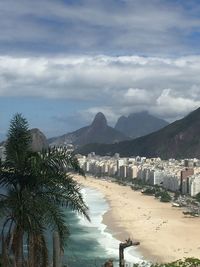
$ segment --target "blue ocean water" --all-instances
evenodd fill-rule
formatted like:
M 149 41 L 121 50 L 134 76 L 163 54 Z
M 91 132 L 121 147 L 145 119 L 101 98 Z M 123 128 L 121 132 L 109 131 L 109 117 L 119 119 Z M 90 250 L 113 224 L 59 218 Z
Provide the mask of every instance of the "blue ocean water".
M 106 229 L 106 225 L 102 224 L 103 216 L 108 210 L 109 206 L 103 195 L 98 191 L 94 189 L 88 188 L 83 188 L 82 192 L 84 199 L 89 208 L 89 214 L 92 222 L 88 222 L 84 217 L 77 214 L 69 210 L 66 210 L 66 222 L 68 226 L 71 233 L 67 241 L 63 258 L 63 265 L 70 267 L 102 267 L 106 260 L 113 259 L 114 263 L 114 266 L 118 266 L 118 250 L 120 241 L 116 240 Z M 142 261 L 142 257 L 139 253 L 136 248 L 132 247 L 125 250 L 125 258 L 127 261 L 126 267 L 130 267 L 134 263 Z M 52 234 L 48 233 L 47 235 L 50 259 L 50 263 L 52 263 Z M 0 225 L 2 229 L 2 221 L 0 221 Z M 26 252 L 26 245 L 24 249 Z
M 63 263 L 70 267 L 98 267 L 102 266 L 105 261 L 109 259 L 114 259 L 114 265 L 118 267 L 118 255 L 119 241 L 114 238 L 106 229 L 106 225 L 102 223 L 103 216 L 109 208 L 109 206 L 103 195 L 98 191 L 94 189 L 89 188 L 85 188 L 81 190 L 85 201 L 89 207 L 89 214 L 92 222 L 89 222 L 83 217 L 72 212 L 66 211 L 66 221 L 69 226 L 71 234 L 67 242 L 67 247 L 66 245 L 63 261 Z M 133 247 L 126 249 L 125 258 L 127 261 L 127 266 L 132 266 L 132 263 L 140 262 L 142 258 L 136 248 Z

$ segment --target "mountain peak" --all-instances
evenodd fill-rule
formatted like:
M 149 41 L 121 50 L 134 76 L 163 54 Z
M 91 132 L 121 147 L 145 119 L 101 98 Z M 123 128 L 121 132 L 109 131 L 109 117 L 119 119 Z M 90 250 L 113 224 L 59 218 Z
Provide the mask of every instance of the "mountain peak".
M 98 146 L 94 144 L 84 148 L 79 153 L 84 153 L 88 154 L 92 151 L 99 155 L 105 155 L 107 154 L 112 155 L 119 152 L 122 157 L 134 156 L 138 155 L 146 157 L 160 157 L 164 159 L 175 158 L 179 159 L 190 158 L 200 158 L 200 144 L 199 140 L 200 126 L 200 107 L 182 119 L 178 120 L 155 132 L 130 141 L 120 142 L 111 146 L 109 145 L 100 145 Z M 144 119 L 142 122 L 144 123 Z
M 128 117 L 120 117 L 115 126 L 115 130 L 116 129 L 127 135 L 132 138 L 136 138 L 150 133 L 160 129 L 164 127 L 169 124 L 167 122 L 152 115 L 147 111 L 146 110 L 144 111 L 135 113 L 131 113 Z
M 75 131 L 56 138 L 51 139 L 50 142 L 51 145 L 58 146 L 65 144 L 69 144 L 67 143 L 73 144 L 76 146 L 80 146 L 91 143 L 107 143 L 105 144 L 113 143 L 129 139 L 127 136 L 111 127 L 107 125 L 107 121 L 106 118 L 103 113 L 99 112 L 100 113 L 97 113 L 92 123 L 88 126 L 86 126 Z
M 152 116 L 147 110 L 143 110 L 145 111 L 137 112 L 129 114 L 127 118 L 130 119 L 137 117 L 138 118 L 143 118 L 144 116 L 144 118 L 148 117 L 152 117 Z
M 95 117 L 91 125 L 91 126 L 96 127 L 103 127 L 107 126 L 107 121 L 105 116 L 102 112 L 98 112 Z

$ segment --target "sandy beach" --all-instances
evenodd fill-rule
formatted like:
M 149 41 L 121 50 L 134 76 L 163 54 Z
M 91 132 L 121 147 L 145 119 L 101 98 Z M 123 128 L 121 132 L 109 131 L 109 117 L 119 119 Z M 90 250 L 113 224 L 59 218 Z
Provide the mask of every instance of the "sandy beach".
M 134 191 L 129 187 L 121 186 L 114 183 L 89 177 L 85 178 L 80 176 L 75 176 L 75 179 L 83 186 L 95 188 L 102 192 L 104 194 L 110 205 L 110 209 L 104 216 L 103 222 L 106 224 L 108 229 L 118 240 L 123 241 L 129 237 L 140 242 L 139 250 L 146 260 L 150 260 L 154 262 L 166 262 L 175 260 L 186 257 L 200 257 L 200 218 L 185 217 L 182 212 L 184 209 L 172 207 L 170 203 L 162 203 L 150 196 L 143 196 L 140 192 Z

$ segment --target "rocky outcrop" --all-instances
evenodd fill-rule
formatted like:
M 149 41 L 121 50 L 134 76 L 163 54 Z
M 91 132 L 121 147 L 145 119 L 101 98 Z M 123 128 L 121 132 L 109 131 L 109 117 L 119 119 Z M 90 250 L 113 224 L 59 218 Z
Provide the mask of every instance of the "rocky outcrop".
M 39 129 L 35 128 L 30 130 L 32 136 L 32 140 L 31 147 L 33 151 L 41 151 L 43 149 L 47 149 L 48 147 L 48 142 L 45 136 Z

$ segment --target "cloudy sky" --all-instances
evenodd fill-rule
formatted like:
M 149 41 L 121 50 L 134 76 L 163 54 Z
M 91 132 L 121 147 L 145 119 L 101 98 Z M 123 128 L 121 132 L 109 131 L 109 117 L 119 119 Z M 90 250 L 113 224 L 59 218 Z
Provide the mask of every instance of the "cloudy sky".
M 95 113 L 102 111 L 106 115 L 110 125 L 114 125 L 119 116 L 144 110 L 167 120 L 172 121 L 182 117 L 200 105 L 200 0 L 194 0 L 55 0 L 1 0 L 0 6 L 0 136 L 5 135 L 10 120 L 14 113 L 20 112 L 27 118 L 31 127 L 38 127 L 49 137 L 65 133 L 86 125 L 91 121 Z

